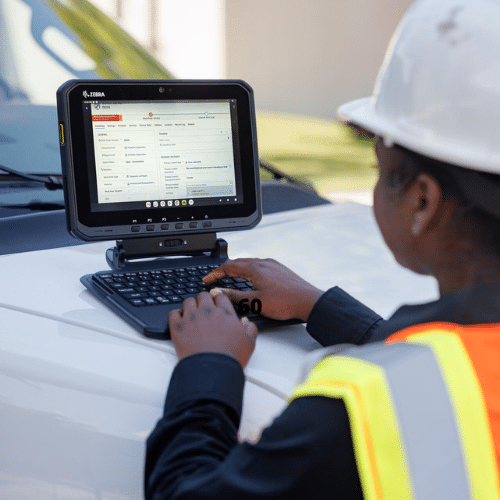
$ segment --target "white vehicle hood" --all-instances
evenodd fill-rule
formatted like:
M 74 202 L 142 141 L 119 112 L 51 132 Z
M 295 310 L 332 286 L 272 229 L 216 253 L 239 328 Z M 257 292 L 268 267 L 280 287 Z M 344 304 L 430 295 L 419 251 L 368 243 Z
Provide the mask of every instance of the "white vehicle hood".
M 83 275 L 107 269 L 104 252 L 115 243 L 107 242 L 1 256 L 0 323 L 0 497 L 11 499 L 35 498 L 39 500 L 59 498 L 97 499 L 112 498 L 141 498 L 145 441 L 161 414 L 170 377 L 177 360 L 171 342 L 146 339 L 89 293 L 78 279 Z M 258 227 L 250 231 L 220 233 L 228 242 L 229 257 L 271 257 L 282 262 L 322 290 L 338 285 L 386 318 L 402 303 L 418 303 L 438 298 L 434 279 L 416 276 L 398 266 L 384 244 L 374 221 L 371 207 L 347 203 L 340 203 L 265 216 Z M 255 352 L 245 371 L 247 378 L 240 438 L 256 440 L 262 429 L 283 409 L 299 375 L 302 359 L 311 351 L 321 346 L 307 334 L 304 324 L 266 330 L 259 335 Z

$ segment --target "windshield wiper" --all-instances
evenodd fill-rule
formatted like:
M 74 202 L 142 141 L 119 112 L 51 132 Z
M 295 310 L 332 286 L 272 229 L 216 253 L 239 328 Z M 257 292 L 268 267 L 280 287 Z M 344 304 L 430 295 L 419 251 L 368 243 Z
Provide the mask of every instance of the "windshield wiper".
M 290 175 L 285 173 L 268 163 L 262 160 L 259 160 L 260 167 L 272 175 L 274 180 L 289 182 L 300 187 L 304 190 L 317 194 L 317 193 L 314 187 Z
M 63 184 L 62 179 L 60 179 L 55 176 L 37 176 L 17 171 L 8 167 L 0 165 L 0 170 L 7 172 L 12 176 L 26 180 L 42 183 L 50 190 L 63 189 Z

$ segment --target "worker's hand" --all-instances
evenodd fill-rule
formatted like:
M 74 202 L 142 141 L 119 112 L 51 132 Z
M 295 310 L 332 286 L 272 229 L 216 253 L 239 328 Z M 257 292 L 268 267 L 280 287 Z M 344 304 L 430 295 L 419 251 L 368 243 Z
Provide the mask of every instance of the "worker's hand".
M 287 267 L 272 259 L 237 259 L 232 261 L 227 261 L 219 267 L 208 274 L 202 279 L 206 283 L 211 283 L 227 276 L 243 278 L 253 283 L 254 291 L 244 291 L 233 289 L 222 289 L 223 293 L 235 303 L 239 303 L 243 299 L 247 299 L 249 304 L 255 299 L 260 300 L 262 307 L 261 314 L 270 318 L 281 320 L 296 318 L 306 322 L 313 307 L 323 292 L 301 278 Z
M 183 303 L 183 310 L 173 310 L 169 315 L 169 324 L 170 334 L 179 359 L 198 353 L 211 352 L 226 354 L 234 358 L 245 368 L 253 352 L 258 331 L 256 326 L 246 318 L 239 320 L 229 299 L 223 294 L 214 290 L 210 293 L 202 292 L 195 298 L 188 298 Z

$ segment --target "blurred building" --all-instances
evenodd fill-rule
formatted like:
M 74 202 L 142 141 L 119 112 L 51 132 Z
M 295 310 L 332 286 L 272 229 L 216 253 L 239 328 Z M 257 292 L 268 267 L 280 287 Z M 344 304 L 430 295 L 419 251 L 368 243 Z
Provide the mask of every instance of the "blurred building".
M 96 5 L 128 31 L 179 78 L 241 78 L 251 84 L 255 91 L 257 108 L 331 118 L 337 106 L 345 101 L 371 93 L 376 75 L 391 36 L 399 20 L 412 1 L 408 0 L 182 0 L 91 0 Z

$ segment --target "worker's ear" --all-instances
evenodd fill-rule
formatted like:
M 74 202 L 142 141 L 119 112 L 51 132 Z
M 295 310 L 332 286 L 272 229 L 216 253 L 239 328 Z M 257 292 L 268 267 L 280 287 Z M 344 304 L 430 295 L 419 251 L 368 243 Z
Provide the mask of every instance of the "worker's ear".
M 442 191 L 436 179 L 427 173 L 420 173 L 406 192 L 407 211 L 411 225 L 410 229 L 412 236 L 417 237 L 423 235 L 425 232 L 433 229 L 441 222 L 444 215 L 442 212 Z

